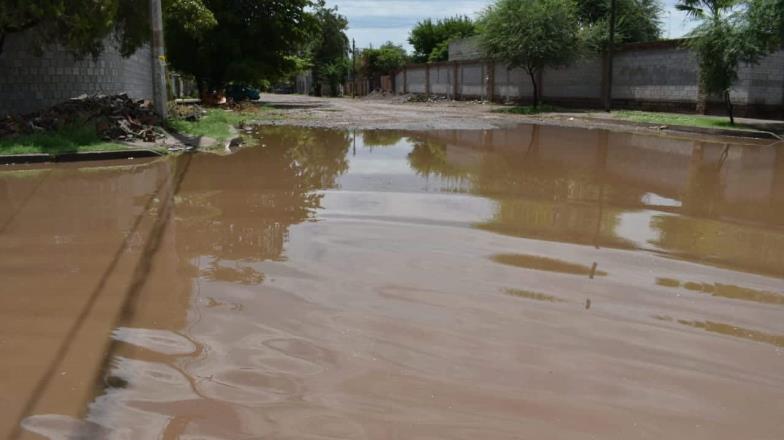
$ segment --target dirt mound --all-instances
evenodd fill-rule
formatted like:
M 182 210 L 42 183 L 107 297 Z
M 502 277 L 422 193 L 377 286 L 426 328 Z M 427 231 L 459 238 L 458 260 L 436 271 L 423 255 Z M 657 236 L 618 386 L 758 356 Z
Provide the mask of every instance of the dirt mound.
M 91 124 L 95 126 L 97 134 L 105 140 L 142 141 L 153 142 L 164 136 L 160 126 L 162 121 L 154 111 L 150 102 L 133 100 L 125 94 L 109 96 L 83 96 L 66 101 L 42 111 L 18 116 L 9 116 L 0 120 L 0 138 L 49 131 L 56 131 L 70 125 L 81 124 Z

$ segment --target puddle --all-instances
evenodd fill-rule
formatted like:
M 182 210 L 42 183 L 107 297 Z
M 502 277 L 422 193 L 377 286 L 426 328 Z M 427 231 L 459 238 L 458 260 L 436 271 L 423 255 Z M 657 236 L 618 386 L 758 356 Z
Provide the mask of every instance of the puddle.
M 263 126 L 258 145 L 226 156 L 198 155 L 87 168 L 72 163 L 0 174 L 0 438 L 23 438 L 34 433 L 48 438 L 518 438 L 594 438 L 682 437 L 727 439 L 784 437 L 780 419 L 784 381 L 784 311 L 780 300 L 784 263 L 784 150 L 589 130 L 524 126 L 496 131 L 366 132 Z M 650 315 L 689 316 L 690 336 L 651 324 Z M 686 290 L 743 301 L 698 301 Z M 588 310 L 549 304 L 580 299 Z M 563 298 L 545 292 L 569 292 Z

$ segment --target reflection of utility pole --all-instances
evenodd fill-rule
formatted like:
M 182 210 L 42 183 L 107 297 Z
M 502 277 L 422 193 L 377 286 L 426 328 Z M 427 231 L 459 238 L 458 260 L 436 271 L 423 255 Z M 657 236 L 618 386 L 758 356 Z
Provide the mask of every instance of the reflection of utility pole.
M 355 158 L 356 154 L 356 131 L 355 129 L 352 131 L 353 135 L 353 155 Z
M 607 53 L 607 77 L 605 94 L 605 111 L 609 112 L 612 108 L 612 97 L 613 75 L 614 42 L 615 38 L 616 6 L 616 0 L 611 0 L 609 31 L 609 39 Z
M 151 33 L 152 31 L 151 45 L 153 61 L 153 89 L 154 93 L 153 100 L 156 113 L 163 118 L 167 118 L 167 104 L 168 100 L 166 82 L 166 64 L 164 44 L 164 33 L 161 0 L 150 0 Z
M 599 249 L 602 218 L 604 214 L 604 198 L 605 186 L 604 182 L 607 170 L 608 149 L 609 141 L 609 131 L 601 131 L 599 135 L 599 142 L 597 150 L 597 168 L 599 184 L 598 209 L 598 216 L 594 238 L 594 245 L 596 249 Z
M 356 58 L 356 50 L 355 39 L 352 39 L 352 78 L 353 82 L 352 87 L 352 99 L 356 98 L 357 77 Z

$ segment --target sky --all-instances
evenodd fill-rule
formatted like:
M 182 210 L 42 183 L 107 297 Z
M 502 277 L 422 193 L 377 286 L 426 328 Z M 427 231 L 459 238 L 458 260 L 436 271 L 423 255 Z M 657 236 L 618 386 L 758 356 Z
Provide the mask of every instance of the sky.
M 372 45 L 376 48 L 388 40 L 401 45 L 410 51 L 411 48 L 407 41 L 408 34 L 417 21 L 427 18 L 440 18 L 458 15 L 466 15 L 473 18 L 493 1 L 491 0 L 327 0 L 327 6 L 338 6 L 340 13 L 349 19 L 349 38 L 355 39 L 358 49 Z M 663 37 L 668 38 L 681 37 L 690 30 L 693 26 L 682 12 L 675 10 L 674 5 L 677 0 L 661 0 L 663 7 L 662 19 L 663 25 Z

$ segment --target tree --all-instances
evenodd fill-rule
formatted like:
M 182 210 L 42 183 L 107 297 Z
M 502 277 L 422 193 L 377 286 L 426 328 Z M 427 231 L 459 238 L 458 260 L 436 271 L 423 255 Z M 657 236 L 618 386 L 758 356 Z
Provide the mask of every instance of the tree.
M 615 43 L 622 43 L 642 42 L 658 40 L 661 35 L 661 6 L 658 0 L 616 0 L 616 16 Z M 583 39 L 589 49 L 600 51 L 607 48 L 609 39 L 610 0 L 577 0 L 577 12 Z
M 784 43 L 784 0 L 750 0 L 745 18 L 743 33 L 751 38 L 753 44 L 763 53 L 769 53 L 779 49 Z
M 325 83 L 329 85 L 333 94 L 337 93 L 338 85 L 346 76 L 349 70 L 348 54 L 349 50 L 349 41 L 345 32 L 348 26 L 348 20 L 337 12 L 337 8 L 326 8 L 322 2 L 318 7 L 314 15 L 318 23 L 318 31 L 313 39 L 309 50 L 312 63 L 312 71 L 317 94 L 321 94 L 321 85 Z
M 29 34 L 35 48 L 40 51 L 45 47 L 56 43 L 80 57 L 87 55 L 97 56 L 103 51 L 107 37 L 113 34 L 123 56 L 129 56 L 150 40 L 150 25 L 149 8 L 147 4 L 138 0 L 0 0 L 0 53 L 2 53 L 3 43 L 8 35 L 35 28 L 35 32 Z M 181 27 L 192 32 L 200 32 L 216 24 L 214 17 L 200 0 L 164 0 L 164 13 L 170 20 L 180 23 Z
M 578 51 L 578 25 L 574 3 L 570 0 L 499 0 L 484 11 L 479 21 L 481 47 L 490 58 L 507 64 L 508 68 L 522 67 L 529 75 L 533 88 L 533 104 L 536 108 L 539 103 L 539 90 L 536 77 L 546 67 L 559 67 L 567 65 L 572 62 Z
M 412 57 L 415 62 L 433 62 L 446 60 L 448 57 L 448 43 L 456 39 L 468 37 L 476 34 L 476 26 L 470 18 L 465 16 L 456 16 L 435 21 L 429 18 L 418 22 L 411 31 L 408 40 L 410 44 L 414 47 L 414 53 Z
M 177 70 L 195 76 L 201 91 L 223 89 L 228 82 L 238 82 L 259 85 L 265 81 L 275 81 L 287 75 L 297 67 L 296 54 L 302 50 L 317 28 L 315 16 L 307 11 L 314 3 L 310 0 L 201 0 L 205 7 L 213 14 L 216 24 L 206 30 L 202 27 L 195 31 L 188 22 L 182 23 L 173 13 L 165 16 L 167 49 L 171 65 Z
M 691 18 L 702 22 L 689 36 L 686 44 L 695 52 L 699 63 L 699 79 L 704 93 L 719 95 L 723 97 L 731 124 L 734 124 L 734 115 L 730 92 L 732 85 L 738 78 L 738 66 L 741 61 L 755 58 L 754 51 L 750 49 L 748 35 L 744 34 L 731 15 L 732 9 L 736 4 L 736 0 L 680 0 L 676 8 L 687 13 Z
M 372 48 L 362 50 L 361 56 L 361 72 L 365 78 L 369 79 L 375 87 L 379 80 L 380 76 L 389 74 L 401 68 L 406 63 L 408 58 L 406 51 L 402 47 L 391 42 L 388 42 L 376 49 Z
M 0 54 L 8 35 L 36 28 L 36 32 L 29 34 L 38 50 L 55 42 L 81 56 L 88 54 L 98 55 L 103 47 L 103 40 L 114 28 L 117 17 L 118 0 L 0 0 Z

